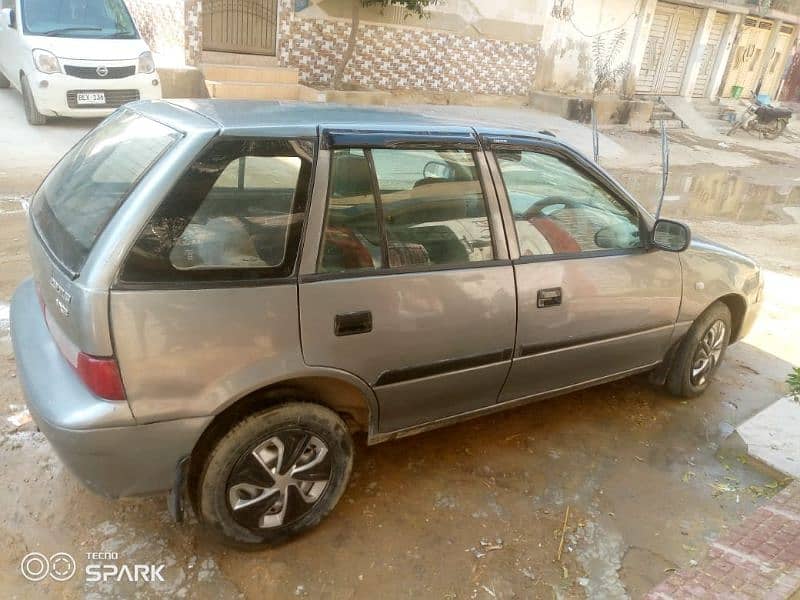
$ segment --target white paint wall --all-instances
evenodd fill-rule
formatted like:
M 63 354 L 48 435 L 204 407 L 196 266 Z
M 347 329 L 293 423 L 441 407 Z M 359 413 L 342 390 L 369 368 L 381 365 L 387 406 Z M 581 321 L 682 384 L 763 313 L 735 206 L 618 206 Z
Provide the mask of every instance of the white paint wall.
M 645 0 L 574 0 L 574 13 L 571 20 L 566 21 L 554 19 L 547 10 L 542 41 L 542 58 L 537 76 L 536 88 L 566 93 L 591 93 L 595 78 L 594 59 L 592 49 L 593 40 L 599 35 L 606 48 L 611 47 L 613 38 L 621 28 L 625 33 L 625 40 L 618 54 L 612 58 L 613 66 L 628 63 L 639 8 Z M 620 80 L 618 88 L 623 84 Z

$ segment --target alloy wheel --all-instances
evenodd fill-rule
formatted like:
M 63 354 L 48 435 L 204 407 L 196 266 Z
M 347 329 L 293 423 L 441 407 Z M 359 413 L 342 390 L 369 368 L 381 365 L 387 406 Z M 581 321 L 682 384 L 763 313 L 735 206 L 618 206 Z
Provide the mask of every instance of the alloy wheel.
M 692 362 L 692 368 L 690 377 L 691 383 L 695 386 L 700 387 L 705 385 L 709 376 L 713 372 L 720 360 L 724 347 L 725 338 L 727 329 L 725 323 L 721 320 L 716 320 L 709 327 L 704 334 L 695 352 Z
M 332 474 L 332 464 L 328 446 L 316 435 L 301 429 L 291 429 L 275 433 L 257 444 L 237 461 L 228 480 L 227 498 L 234 521 L 251 530 L 281 527 L 297 520 L 307 513 L 322 496 L 329 484 Z

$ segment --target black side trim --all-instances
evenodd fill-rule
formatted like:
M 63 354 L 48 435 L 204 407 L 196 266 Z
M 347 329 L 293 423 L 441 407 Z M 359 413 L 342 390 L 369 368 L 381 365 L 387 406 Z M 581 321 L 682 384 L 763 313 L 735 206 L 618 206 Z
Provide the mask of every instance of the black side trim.
M 388 385 L 468 369 L 512 360 L 513 349 L 507 349 L 498 352 L 461 358 L 444 360 L 434 363 L 406 368 L 382 373 L 374 385 L 376 387 Z
M 425 148 L 470 149 L 477 150 L 479 146 L 476 138 L 472 133 L 424 131 L 415 132 L 339 130 L 324 130 L 322 138 L 322 149 L 329 149 L 339 147 L 409 148 Z
M 518 358 L 546 353 L 578 346 L 621 338 L 632 335 L 647 333 L 671 326 L 675 324 L 665 324 L 665 325 L 653 328 L 640 329 L 624 331 L 610 336 L 593 336 L 561 342 L 549 344 L 541 344 L 525 345 L 521 346 Z

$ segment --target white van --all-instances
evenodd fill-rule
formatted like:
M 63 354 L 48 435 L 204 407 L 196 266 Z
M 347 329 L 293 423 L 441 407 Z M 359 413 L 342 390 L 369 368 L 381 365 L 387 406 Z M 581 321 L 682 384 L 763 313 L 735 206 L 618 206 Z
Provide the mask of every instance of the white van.
M 49 117 L 60 116 L 97 118 L 106 116 L 125 103 L 141 99 L 161 99 L 161 89 L 152 54 L 140 35 L 123 0 L 0 0 L 0 88 L 16 87 L 22 94 L 27 121 L 32 125 L 44 125 Z

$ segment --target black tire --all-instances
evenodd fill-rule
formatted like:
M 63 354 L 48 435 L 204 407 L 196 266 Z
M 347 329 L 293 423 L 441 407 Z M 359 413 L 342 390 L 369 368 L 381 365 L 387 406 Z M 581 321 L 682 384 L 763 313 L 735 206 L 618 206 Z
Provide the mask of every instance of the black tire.
M 776 120 L 774 128 L 770 131 L 765 132 L 764 135 L 765 138 L 771 140 L 778 138 L 783 132 L 788 124 L 788 120 L 783 119 Z
M 10 87 L 10 82 L 8 78 L 1 72 L 0 73 L 0 89 L 6 89 Z
M 731 335 L 731 314 L 727 306 L 721 302 L 716 302 L 709 307 L 692 325 L 678 349 L 666 380 L 666 387 L 672 395 L 687 398 L 693 398 L 702 394 L 708 387 L 713 376 L 724 358 Z M 716 339 L 711 327 L 716 327 L 721 322 L 724 328 L 717 348 Z M 703 363 L 703 356 L 708 356 L 709 364 L 705 372 L 697 373 Z M 715 352 L 708 352 L 712 345 Z
M 33 126 L 40 126 L 45 125 L 47 121 L 47 117 L 43 115 L 39 112 L 28 83 L 27 78 L 23 75 L 21 78 L 21 87 L 26 118 L 29 124 Z
M 209 452 L 198 481 L 195 495 L 198 517 L 222 542 L 240 549 L 253 550 L 279 545 L 315 526 L 335 507 L 346 488 L 352 468 L 353 442 L 346 425 L 338 415 L 325 407 L 309 403 L 293 402 L 274 407 L 248 416 L 231 428 Z

